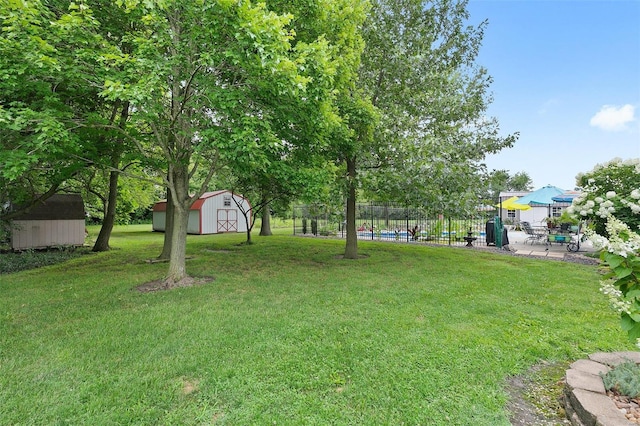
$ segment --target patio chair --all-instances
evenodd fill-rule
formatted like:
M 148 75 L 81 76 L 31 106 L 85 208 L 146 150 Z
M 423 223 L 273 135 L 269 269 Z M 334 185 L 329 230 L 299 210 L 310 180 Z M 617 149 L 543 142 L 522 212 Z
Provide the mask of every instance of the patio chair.
M 547 231 L 541 228 L 537 229 L 534 229 L 529 222 L 523 221 L 520 223 L 523 230 L 527 236 L 526 240 L 524 241 L 525 245 L 529 240 L 532 245 L 536 242 L 543 242 L 547 245 Z

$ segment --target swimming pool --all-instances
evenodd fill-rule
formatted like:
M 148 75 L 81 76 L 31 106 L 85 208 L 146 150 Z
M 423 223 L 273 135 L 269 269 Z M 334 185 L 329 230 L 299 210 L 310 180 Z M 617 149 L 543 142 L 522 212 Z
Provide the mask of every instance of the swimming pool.
M 358 231 L 357 234 L 359 238 L 366 238 L 371 239 L 372 237 L 378 239 L 405 239 L 412 239 L 412 236 L 406 231 L 394 231 L 390 230 L 370 231 L 364 230 L 366 231 Z M 436 235 L 431 235 L 426 231 L 420 231 L 418 237 L 419 240 L 436 239 Z M 457 232 L 453 231 L 450 233 L 446 231 L 441 231 L 439 238 L 457 237 Z M 474 234 L 474 236 L 486 237 L 486 232 L 482 231 L 477 234 Z

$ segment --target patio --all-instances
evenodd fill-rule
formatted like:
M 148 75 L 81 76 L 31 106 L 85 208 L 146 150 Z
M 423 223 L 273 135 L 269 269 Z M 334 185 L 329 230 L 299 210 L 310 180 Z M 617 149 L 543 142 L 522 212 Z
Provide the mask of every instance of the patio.
M 532 244 L 528 242 L 526 244 L 525 242 L 529 236 L 523 231 L 509 231 L 508 234 L 510 250 L 518 254 L 536 256 L 555 258 L 562 259 L 565 254 L 569 254 L 566 243 L 549 243 L 545 245 L 544 242 Z M 574 254 L 582 254 L 596 251 L 590 241 L 580 241 L 580 248 L 578 252 L 570 252 Z

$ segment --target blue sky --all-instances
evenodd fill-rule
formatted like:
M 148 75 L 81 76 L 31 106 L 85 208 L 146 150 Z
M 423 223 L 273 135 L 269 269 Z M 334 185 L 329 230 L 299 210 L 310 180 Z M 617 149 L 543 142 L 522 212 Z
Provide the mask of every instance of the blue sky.
M 499 119 L 502 135 L 520 131 L 520 136 L 514 147 L 486 158 L 488 169 L 506 169 L 512 174 L 525 171 L 531 178 L 535 188 L 550 184 L 566 189 L 574 189 L 576 174 L 591 171 L 595 165 L 615 158 L 640 158 L 640 0 L 469 0 L 470 24 L 477 24 L 486 19 L 488 24 L 477 63 L 485 67 L 494 80 L 492 86 L 493 102 L 486 113 Z

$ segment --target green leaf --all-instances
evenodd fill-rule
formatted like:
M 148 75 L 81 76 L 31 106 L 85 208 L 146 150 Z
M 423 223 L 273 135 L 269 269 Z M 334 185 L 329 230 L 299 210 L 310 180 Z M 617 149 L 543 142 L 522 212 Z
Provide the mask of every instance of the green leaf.
M 628 292 L 625 296 L 629 299 L 634 298 L 640 298 L 640 288 L 636 287 Z
M 620 265 L 625 261 L 625 258 L 619 255 L 613 253 L 605 252 L 604 253 L 603 260 L 613 269 L 614 269 Z
M 635 323 L 635 324 L 629 331 L 628 329 L 628 334 L 629 340 L 633 342 L 638 341 L 636 340 L 640 338 L 640 323 Z
M 618 278 L 618 279 L 622 279 L 629 276 L 633 273 L 633 269 L 626 266 L 617 266 L 619 267 L 613 268 L 613 270 Z
M 622 312 L 621 317 L 621 326 L 623 330 L 628 332 L 630 330 L 634 327 L 636 323 L 628 314 Z

